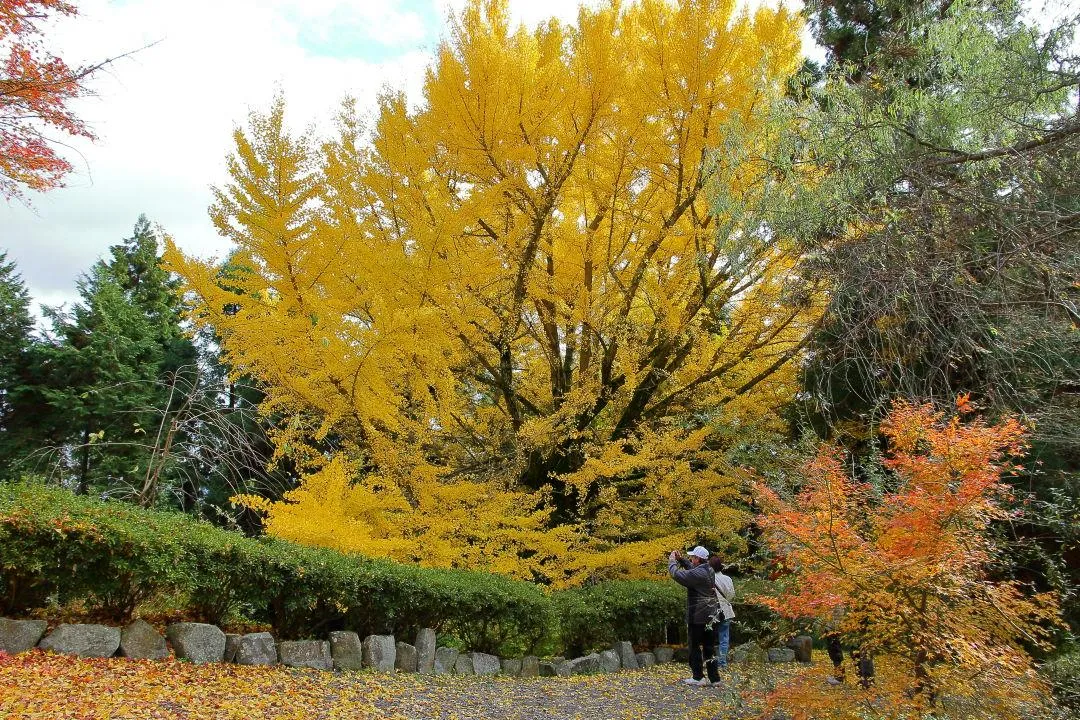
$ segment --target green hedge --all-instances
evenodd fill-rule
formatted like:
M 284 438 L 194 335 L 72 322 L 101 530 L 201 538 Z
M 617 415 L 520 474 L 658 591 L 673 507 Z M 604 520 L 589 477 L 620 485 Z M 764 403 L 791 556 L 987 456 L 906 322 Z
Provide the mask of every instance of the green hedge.
M 153 600 L 203 620 L 220 624 L 231 618 L 269 624 L 281 639 L 325 636 L 330 629 L 352 629 L 363 635 L 382 632 L 410 638 L 420 627 L 431 627 L 475 650 L 514 653 L 604 647 L 622 638 L 647 643 L 662 641 L 667 623 L 682 621 L 685 594 L 673 583 L 615 582 L 548 594 L 536 585 L 488 573 L 430 569 L 352 555 L 266 538 L 252 539 L 176 513 L 143 510 L 124 503 L 77 497 L 64 490 L 33 484 L 0 485 L 0 613 L 17 615 L 50 604 L 81 602 L 122 622 L 141 604 Z
M 686 590 L 673 582 L 629 581 L 611 581 L 554 593 L 552 599 L 559 617 L 562 646 L 572 655 L 610 647 L 615 641 L 624 640 L 650 646 L 666 642 L 668 625 L 675 622 L 680 628 L 685 621 L 686 605 Z

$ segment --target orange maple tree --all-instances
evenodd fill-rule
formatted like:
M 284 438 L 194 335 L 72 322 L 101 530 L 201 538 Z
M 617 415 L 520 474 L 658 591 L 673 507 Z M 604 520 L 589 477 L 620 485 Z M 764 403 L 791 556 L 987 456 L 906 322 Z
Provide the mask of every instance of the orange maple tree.
M 86 93 L 84 81 L 107 62 L 72 69 L 60 58 L 45 50 L 41 41 L 41 24 L 52 16 L 73 16 L 77 12 L 74 5 L 64 0 L 0 0 L 0 52 L 7 56 L 0 58 L 0 197 L 21 197 L 23 189 L 46 190 L 60 186 L 63 178 L 72 168 L 70 163 L 58 155 L 49 131 L 56 131 L 69 136 L 94 137 L 70 106 L 72 100 Z
M 785 617 L 816 620 L 852 647 L 876 655 L 877 677 L 871 687 L 830 688 L 820 673 L 809 672 L 773 693 L 770 703 L 806 717 L 1007 717 L 1040 702 L 1044 692 L 1025 648 L 1043 644 L 1057 616 L 1056 604 L 1049 596 L 1032 594 L 1020 582 L 997 579 L 999 552 L 990 525 L 1009 518 L 1009 488 L 1002 477 L 1020 468 L 1013 460 L 1025 450 L 1025 429 L 1013 418 L 994 425 L 970 416 L 967 398 L 961 397 L 952 416 L 925 405 L 897 403 L 881 427 L 889 447 L 881 477 L 867 482 L 854 478 L 845 470 L 843 453 L 836 447 L 824 446 L 805 467 L 805 484 L 796 496 L 786 499 L 762 485 L 757 490 L 765 511 L 759 520 L 769 546 L 789 571 L 777 594 L 760 600 Z

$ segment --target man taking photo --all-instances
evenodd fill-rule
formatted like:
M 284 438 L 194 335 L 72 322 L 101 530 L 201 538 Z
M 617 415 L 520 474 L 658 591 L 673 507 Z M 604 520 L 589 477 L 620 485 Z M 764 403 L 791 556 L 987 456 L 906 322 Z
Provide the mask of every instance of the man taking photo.
M 674 550 L 669 556 L 668 572 L 675 581 L 687 588 L 687 613 L 689 660 L 692 677 L 684 680 L 686 684 L 700 686 L 720 683 L 715 654 L 716 633 L 705 626 L 718 609 L 714 591 L 714 572 L 708 563 L 709 553 L 703 546 L 697 546 L 686 555 Z M 708 669 L 708 681 L 704 676 L 703 667 Z

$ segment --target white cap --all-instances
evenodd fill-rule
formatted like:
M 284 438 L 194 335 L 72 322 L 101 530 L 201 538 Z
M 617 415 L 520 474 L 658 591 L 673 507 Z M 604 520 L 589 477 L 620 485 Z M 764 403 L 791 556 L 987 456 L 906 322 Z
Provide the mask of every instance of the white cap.
M 708 550 L 701 546 L 695 546 L 688 554 L 699 558 L 702 560 L 708 560 L 710 555 Z

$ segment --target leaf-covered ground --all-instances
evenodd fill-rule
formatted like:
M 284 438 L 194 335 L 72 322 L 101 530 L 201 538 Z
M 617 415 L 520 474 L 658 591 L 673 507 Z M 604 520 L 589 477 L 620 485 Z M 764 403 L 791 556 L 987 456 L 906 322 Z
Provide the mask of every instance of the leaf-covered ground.
M 602 676 L 524 679 L 375 674 L 368 672 L 341 674 L 281 668 L 256 668 L 222 664 L 198 665 L 174 661 L 92 660 L 35 652 L 14 656 L 0 656 L 0 717 L 16 720 L 152 719 L 159 718 L 191 720 L 264 718 L 305 720 L 347 718 L 351 720 L 556 720 L 581 719 L 726 720 L 751 714 L 759 693 L 781 673 L 799 672 L 795 667 L 761 667 L 728 673 L 724 688 L 694 688 L 680 683 L 686 668 L 676 665 Z

